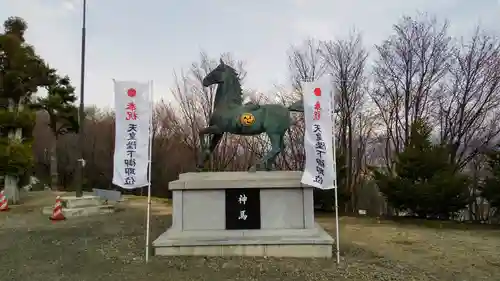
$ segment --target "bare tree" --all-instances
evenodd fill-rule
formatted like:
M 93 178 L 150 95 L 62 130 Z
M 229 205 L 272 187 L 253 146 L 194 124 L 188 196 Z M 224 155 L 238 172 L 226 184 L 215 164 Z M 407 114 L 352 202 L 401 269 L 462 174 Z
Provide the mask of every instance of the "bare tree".
M 440 136 L 441 142 L 448 145 L 451 151 L 451 161 L 456 162 L 459 168 L 464 168 L 470 160 L 476 156 L 482 147 L 490 146 L 493 141 L 498 141 L 497 137 L 500 132 L 500 114 L 498 110 L 500 103 L 500 40 L 495 37 L 485 34 L 478 27 L 471 39 L 466 41 L 463 40 L 453 52 L 453 63 L 448 74 L 447 79 L 437 100 L 438 107 L 436 119 L 440 129 Z
M 327 64 L 323 56 L 321 48 L 323 44 L 319 41 L 309 38 L 298 45 L 290 47 L 288 51 L 288 61 L 291 80 L 293 91 L 288 91 L 285 89 L 276 89 L 282 94 L 277 94 L 276 97 L 281 104 L 288 104 L 298 99 L 302 99 L 302 81 L 313 81 L 323 76 L 327 70 Z M 304 126 L 303 114 L 293 114 L 293 124 L 284 140 L 285 146 L 285 150 L 280 157 L 277 162 L 278 167 L 284 169 L 291 169 L 295 170 L 302 169 L 304 164 L 304 150 L 303 146 Z
M 326 64 L 321 51 L 321 43 L 313 39 L 309 39 L 304 41 L 301 45 L 296 46 L 292 46 L 288 52 L 289 68 L 294 89 L 301 89 L 301 82 L 304 81 L 315 80 L 323 75 L 326 70 Z
M 86 120 L 85 124 L 86 138 L 84 149 L 84 154 L 87 164 L 85 168 L 86 182 L 86 187 L 95 186 L 107 187 L 111 185 L 112 171 L 112 162 L 114 143 L 114 113 L 110 111 L 101 110 L 96 107 L 86 108 Z M 77 161 L 76 148 L 76 134 L 66 134 L 57 139 L 57 150 L 58 172 L 63 189 L 68 190 L 71 188 Z M 46 168 L 48 164 L 49 142 L 47 142 L 46 131 L 38 127 L 47 124 L 42 120 L 47 117 L 42 114 L 38 114 L 37 119 L 37 125 L 34 131 L 34 143 L 33 147 L 35 156 L 35 165 L 38 177 L 42 180 L 50 179 L 50 174 L 46 174 Z
M 169 196 L 169 192 L 167 187 L 167 183 L 178 178 L 178 174 L 189 170 L 193 163 L 193 159 L 185 156 L 190 154 L 191 149 L 181 141 L 186 138 L 183 134 L 186 132 L 181 129 L 182 123 L 175 108 L 170 104 L 160 100 L 155 106 L 153 118 L 152 163 L 152 183 L 153 189 L 152 191 L 155 196 Z
M 354 164 L 355 158 L 361 159 L 363 155 L 355 155 L 359 150 L 355 149 L 355 129 L 356 115 L 360 116 L 359 114 L 363 105 L 365 94 L 366 79 L 365 74 L 365 66 L 367 55 L 362 43 L 362 39 L 360 34 L 352 33 L 349 38 L 335 41 L 331 41 L 323 43 L 322 53 L 328 67 L 328 72 L 332 74 L 336 90 L 337 109 L 339 116 L 339 141 L 341 154 L 345 156 L 346 170 L 345 186 L 351 197 L 351 207 L 353 212 L 356 207 L 356 192 L 355 185 L 360 175 L 360 167 Z
M 374 77 L 374 88 L 371 94 L 373 100 L 380 111 L 380 116 L 385 124 L 388 138 L 386 146 L 386 158 L 390 160 L 392 152 L 401 150 L 408 143 L 410 135 L 410 125 L 419 118 L 427 118 L 430 114 L 432 97 L 450 64 L 450 38 L 447 34 L 448 22 L 440 23 L 434 18 L 422 15 L 415 19 L 405 16 L 394 28 L 395 34 L 391 36 L 380 45 L 376 46 L 378 55 L 373 72 Z

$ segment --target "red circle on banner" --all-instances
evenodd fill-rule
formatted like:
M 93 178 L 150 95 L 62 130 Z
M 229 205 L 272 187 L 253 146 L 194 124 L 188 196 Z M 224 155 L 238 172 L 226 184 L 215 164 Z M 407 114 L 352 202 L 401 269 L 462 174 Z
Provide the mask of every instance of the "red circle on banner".
M 133 88 L 131 88 L 127 90 L 127 95 L 130 97 L 135 97 L 136 95 L 136 90 Z
M 321 96 L 321 89 L 319 88 L 315 88 L 314 91 L 315 96 L 319 96 L 317 97 Z

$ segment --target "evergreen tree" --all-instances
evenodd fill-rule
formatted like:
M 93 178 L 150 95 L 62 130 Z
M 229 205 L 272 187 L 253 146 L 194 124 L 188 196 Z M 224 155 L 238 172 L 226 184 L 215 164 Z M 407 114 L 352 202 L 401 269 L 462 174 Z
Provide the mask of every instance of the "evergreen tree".
M 54 141 L 51 143 L 50 152 L 50 163 L 51 185 L 52 189 L 56 190 L 59 183 L 58 174 L 57 147 L 58 137 L 67 133 L 76 133 L 78 130 L 78 110 L 74 104 L 76 100 L 75 89 L 71 85 L 69 77 L 60 77 L 54 74 L 50 78 L 50 83 L 47 89 L 47 96 L 43 98 L 39 98 L 31 108 L 46 111 L 49 117 L 49 127 L 54 137 Z
M 4 23 L 4 32 L 0 34 L 0 172 L 4 177 L 6 195 L 12 203 L 17 203 L 19 199 L 18 183 L 20 178 L 26 175 L 32 165 L 31 139 L 35 120 L 34 114 L 30 109 L 32 95 L 37 91 L 39 87 L 48 86 L 50 82 L 49 76 L 52 71 L 40 57 L 36 55 L 34 48 L 25 42 L 24 34 L 27 28 L 27 24 L 23 19 L 16 17 L 10 17 Z
M 432 144 L 430 139 L 431 129 L 420 119 L 412 125 L 409 145 L 396 157 L 395 174 L 391 174 L 375 171 L 374 176 L 380 190 L 387 198 L 390 205 L 402 211 L 408 211 L 422 218 L 432 218 L 449 219 L 453 214 L 462 209 L 467 205 L 469 198 L 468 182 L 467 177 L 456 173 L 456 168 L 449 160 L 449 152 L 444 146 Z
M 481 196 L 487 199 L 491 206 L 492 207 L 500 208 L 500 145 L 497 145 L 497 147 L 491 150 L 486 153 L 487 159 L 487 166 L 489 170 L 490 174 L 486 178 L 482 186 Z

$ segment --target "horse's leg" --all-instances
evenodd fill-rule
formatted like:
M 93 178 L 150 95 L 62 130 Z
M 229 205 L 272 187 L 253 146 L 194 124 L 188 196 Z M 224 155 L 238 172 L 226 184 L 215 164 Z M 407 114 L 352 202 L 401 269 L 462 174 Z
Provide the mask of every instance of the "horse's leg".
M 267 133 L 271 143 L 272 148 L 260 162 L 258 166 L 257 167 L 258 170 L 268 170 L 266 171 L 272 170 L 272 166 L 277 155 L 282 151 L 283 141 L 283 134 L 277 133 Z
M 197 169 L 200 170 L 204 168 L 204 164 L 209 157 L 213 149 L 211 149 L 213 141 L 215 138 L 216 140 L 215 135 L 222 134 L 222 133 L 218 126 L 214 125 L 211 125 L 211 126 L 204 128 L 199 131 L 199 135 L 201 150 L 198 158 Z M 205 142 L 205 137 L 207 134 L 211 134 L 215 136 L 213 138 L 210 142 L 210 146 L 207 150 Z M 216 142 L 220 141 L 220 139 Z
M 268 170 L 272 170 L 273 168 L 273 164 L 275 164 L 275 161 L 278 155 L 278 154 L 282 152 L 284 148 L 284 134 L 279 134 L 275 137 L 280 140 L 277 140 L 274 144 L 271 140 L 272 147 L 276 146 L 279 148 L 274 151 L 278 151 L 273 154 L 273 155 L 269 157 L 266 163 L 266 165 Z
M 210 140 L 210 144 L 208 150 L 204 155 L 203 163 L 206 163 L 209 159 L 215 149 L 220 142 L 223 136 L 223 133 L 216 133 L 212 135 L 212 139 Z

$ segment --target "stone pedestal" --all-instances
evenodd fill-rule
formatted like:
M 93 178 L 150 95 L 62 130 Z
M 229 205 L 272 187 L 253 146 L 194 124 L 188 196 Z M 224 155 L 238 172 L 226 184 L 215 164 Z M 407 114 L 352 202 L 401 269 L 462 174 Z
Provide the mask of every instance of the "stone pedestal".
M 313 188 L 300 184 L 302 173 L 293 171 L 275 171 L 273 172 L 214 172 L 181 174 L 178 180 L 170 183 L 169 187 L 173 193 L 173 222 L 171 227 L 153 242 L 156 255 L 191 255 L 214 256 L 269 256 L 292 257 L 332 257 L 333 238 L 314 222 L 313 203 Z
M 90 195 L 83 195 L 82 197 L 70 196 L 65 196 L 61 197 L 61 202 L 63 207 L 62 211 L 64 216 L 67 218 L 82 216 L 87 216 L 101 214 L 106 214 L 115 212 L 115 206 L 108 204 L 103 204 L 103 200 L 101 200 L 98 196 Z M 49 206 L 42 209 L 42 213 L 45 215 L 51 215 L 53 211 L 53 206 Z

